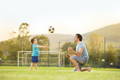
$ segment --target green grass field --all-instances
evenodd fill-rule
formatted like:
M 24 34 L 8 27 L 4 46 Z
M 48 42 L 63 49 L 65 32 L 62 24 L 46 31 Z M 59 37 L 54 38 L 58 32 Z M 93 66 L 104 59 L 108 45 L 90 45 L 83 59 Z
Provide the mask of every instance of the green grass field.
M 74 68 L 69 68 L 53 67 L 41 67 L 37 70 L 39 71 L 30 71 L 28 67 L 0 67 L 0 80 L 120 80 L 120 69 L 116 69 L 104 68 L 106 69 L 102 68 L 94 68 L 92 72 L 73 72 L 72 69 Z

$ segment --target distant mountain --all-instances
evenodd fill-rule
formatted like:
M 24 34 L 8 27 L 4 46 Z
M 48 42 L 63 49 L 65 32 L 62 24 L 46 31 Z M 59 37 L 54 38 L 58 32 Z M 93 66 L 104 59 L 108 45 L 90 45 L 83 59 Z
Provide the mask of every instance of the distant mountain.
M 73 41 L 74 38 L 73 35 L 63 34 L 57 34 L 53 33 L 55 34 L 42 34 L 46 36 L 50 39 L 50 50 L 54 50 L 55 51 L 59 50 L 59 46 L 60 48 L 65 42 L 69 42 Z
M 86 34 L 84 35 L 88 37 L 89 37 L 90 34 L 95 33 L 100 35 L 104 37 L 108 40 L 120 42 L 120 23 L 118 24 L 114 24 L 106 26 L 103 28 L 90 32 Z

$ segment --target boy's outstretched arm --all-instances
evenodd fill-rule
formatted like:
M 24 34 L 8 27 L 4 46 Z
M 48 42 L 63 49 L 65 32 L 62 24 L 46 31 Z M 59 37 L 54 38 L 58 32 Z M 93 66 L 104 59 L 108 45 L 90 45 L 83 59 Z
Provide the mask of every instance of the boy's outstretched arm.
M 41 46 L 39 45 L 36 47 L 41 48 L 48 48 L 48 46 Z

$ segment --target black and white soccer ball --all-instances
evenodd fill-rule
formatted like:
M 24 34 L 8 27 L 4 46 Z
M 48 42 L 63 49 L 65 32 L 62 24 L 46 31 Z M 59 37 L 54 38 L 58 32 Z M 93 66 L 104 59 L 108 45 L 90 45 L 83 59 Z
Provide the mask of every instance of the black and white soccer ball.
M 55 29 L 54 27 L 50 26 L 48 31 L 51 33 L 54 33 Z

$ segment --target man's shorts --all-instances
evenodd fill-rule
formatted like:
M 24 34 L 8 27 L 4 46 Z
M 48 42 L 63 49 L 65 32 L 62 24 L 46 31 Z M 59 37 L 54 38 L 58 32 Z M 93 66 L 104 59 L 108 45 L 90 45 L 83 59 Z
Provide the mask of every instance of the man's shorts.
M 33 63 L 37 63 L 38 61 L 38 56 L 32 56 L 32 61 Z
M 88 57 L 84 57 L 76 56 L 72 56 L 69 58 L 76 60 L 79 64 L 83 65 L 81 64 L 86 64 L 88 60 Z

